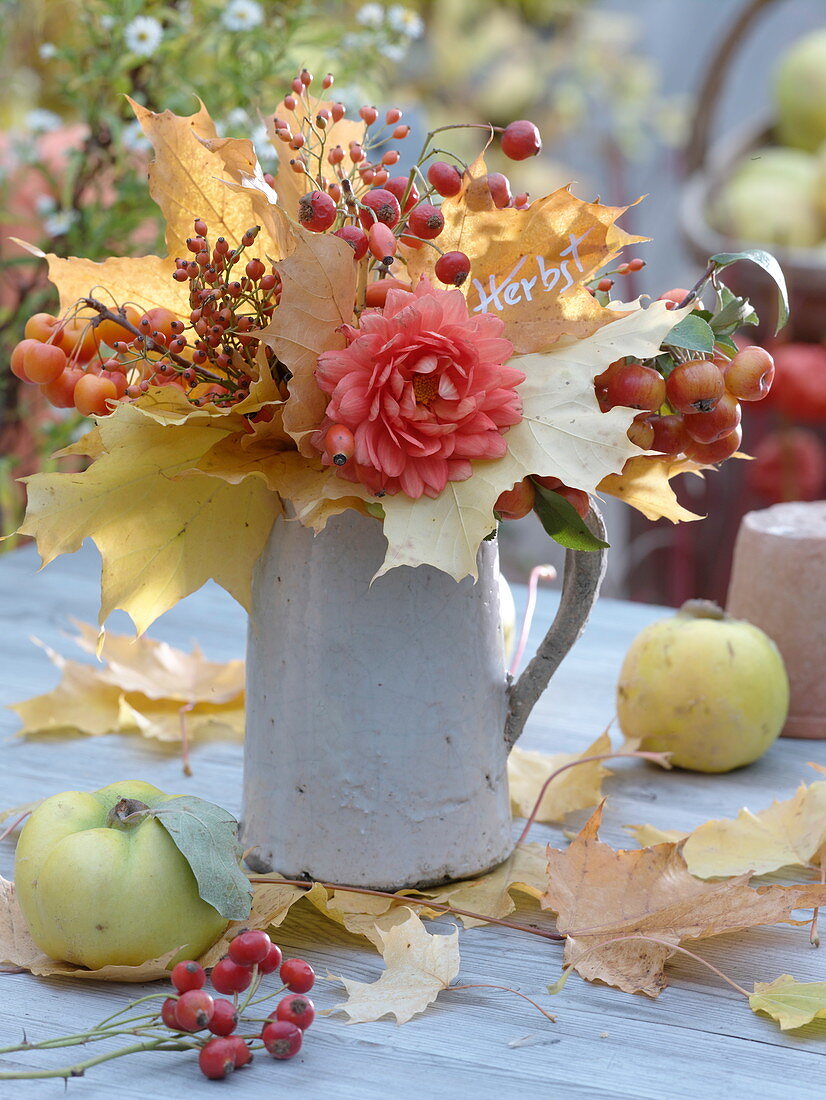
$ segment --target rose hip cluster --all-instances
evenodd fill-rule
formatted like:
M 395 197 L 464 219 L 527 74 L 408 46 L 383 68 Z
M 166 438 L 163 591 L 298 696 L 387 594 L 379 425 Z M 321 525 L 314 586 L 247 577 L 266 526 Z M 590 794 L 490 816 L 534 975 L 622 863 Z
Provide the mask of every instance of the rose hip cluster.
M 434 134 L 457 127 L 447 126 L 429 134 L 418 160 L 407 175 L 391 174 L 402 157 L 398 149 L 388 147 L 388 142 L 405 140 L 411 128 L 402 121 L 402 110 L 393 107 L 380 116 L 378 109 L 364 104 L 358 114 L 365 127 L 363 139 L 350 141 L 345 148 L 327 136 L 346 113 L 342 103 L 311 100 L 309 89 L 315 79 L 305 68 L 295 79 L 282 104 L 283 113 L 273 117 L 273 132 L 292 154 L 289 159 L 290 169 L 306 178 L 309 190 L 299 199 L 297 214 L 300 224 L 312 232 L 331 232 L 349 243 L 357 260 L 367 259 L 377 275 L 385 275 L 398 254 L 400 245 L 416 250 L 433 246 L 440 254 L 435 266 L 436 277 L 446 285 L 460 286 L 470 273 L 470 260 L 464 252 L 442 250 L 436 242 L 444 229 L 445 219 L 438 200 L 459 195 L 465 183 L 468 168 L 456 157 L 454 162 L 432 159 L 438 151 L 429 147 Z M 521 119 L 504 128 L 481 127 L 500 131 L 502 153 L 515 161 L 539 154 L 542 142 L 535 124 Z M 526 207 L 528 195 L 513 196 L 508 178 L 500 173 L 489 173 L 486 181 L 495 207 Z M 324 92 L 334 84 L 330 73 L 321 81 Z M 365 303 L 382 305 L 380 300 Z
M 262 930 L 244 930 L 231 941 L 227 954 L 212 968 L 209 979 L 215 992 L 224 996 L 216 997 L 206 990 L 207 976 L 202 966 L 195 961 L 180 961 L 172 970 L 171 979 L 177 993 L 165 999 L 161 1011 L 162 1022 L 172 1031 L 178 1033 L 210 1032 L 211 1036 L 200 1045 L 198 1060 L 202 1074 L 211 1079 L 220 1079 L 250 1063 L 258 1040 L 273 1058 L 280 1060 L 292 1058 L 301 1048 L 304 1031 L 312 1024 L 315 1014 L 313 1003 L 305 994 L 313 987 L 315 976 L 312 967 L 302 959 L 283 959 L 279 948 Z M 244 1015 L 245 1010 L 267 998 L 253 999 L 262 977 L 278 970 L 284 988 L 289 991 L 265 1019 L 256 1020 Z M 255 1034 L 240 1034 L 238 1028 L 251 1023 L 259 1025 Z M 243 1003 L 239 1006 L 239 994 L 247 993 Z

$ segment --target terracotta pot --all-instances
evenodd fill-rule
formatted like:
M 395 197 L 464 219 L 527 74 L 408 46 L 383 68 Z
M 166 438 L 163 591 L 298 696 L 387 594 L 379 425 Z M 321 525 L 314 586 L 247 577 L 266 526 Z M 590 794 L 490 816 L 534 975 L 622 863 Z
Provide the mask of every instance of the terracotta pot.
M 279 519 L 255 572 L 247 654 L 247 722 L 242 843 L 255 849 L 248 861 L 254 869 L 383 889 L 438 883 L 483 872 L 504 859 L 513 847 L 506 768 L 508 753 L 538 695 L 583 628 L 595 600 L 604 568 L 604 552 L 568 552 L 560 611 L 537 656 L 514 685 L 505 674 L 499 606 L 498 551 L 495 540 L 483 542 L 478 555 L 479 580 L 458 582 L 432 567 L 398 568 L 370 583 L 384 556 L 385 542 L 379 522 L 351 512 L 333 518 L 318 537 L 295 521 Z
M 791 694 L 789 715 L 781 736 L 820 739 L 826 738 L 826 681 L 823 674 L 826 661 L 826 501 L 783 503 L 744 515 L 736 541 L 727 609 L 734 616 L 748 620 L 762 629 L 775 641 L 784 659 L 790 680 Z

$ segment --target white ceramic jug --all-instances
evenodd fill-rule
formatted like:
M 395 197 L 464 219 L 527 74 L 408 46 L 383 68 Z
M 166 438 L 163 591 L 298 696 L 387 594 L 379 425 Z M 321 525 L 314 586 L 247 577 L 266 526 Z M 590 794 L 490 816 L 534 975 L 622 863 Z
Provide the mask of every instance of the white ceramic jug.
M 382 889 L 430 885 L 483 872 L 507 857 L 513 846 L 506 768 L 508 753 L 554 670 L 582 632 L 598 593 L 605 565 L 604 551 L 567 551 L 560 610 L 536 656 L 514 684 L 504 670 L 496 540 L 481 543 L 478 558 L 479 580 L 458 582 L 431 566 L 397 568 L 369 584 L 384 557 L 385 543 L 379 522 L 350 511 L 332 519 L 318 537 L 295 521 L 279 519 L 255 571 L 247 653 L 247 710 L 242 837 L 253 870 Z M 604 535 L 601 518 L 592 512 L 594 533 Z

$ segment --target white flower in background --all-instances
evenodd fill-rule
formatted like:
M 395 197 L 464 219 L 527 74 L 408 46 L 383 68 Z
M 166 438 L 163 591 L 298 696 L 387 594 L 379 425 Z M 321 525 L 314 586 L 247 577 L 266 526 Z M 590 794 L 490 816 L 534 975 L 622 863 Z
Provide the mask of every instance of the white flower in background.
M 163 36 L 163 29 L 161 23 L 156 19 L 150 16 L 138 16 L 124 27 L 124 39 L 127 49 L 138 56 L 149 57 L 154 53 L 160 44 Z
M 356 14 L 356 19 L 358 23 L 364 26 L 374 28 L 378 28 L 382 26 L 384 22 L 384 9 L 382 4 L 378 3 L 367 3 L 362 6 Z
M 57 211 L 44 219 L 43 225 L 46 232 L 50 237 L 58 237 L 66 234 L 77 220 L 78 216 L 77 212 L 69 210 Z
M 151 144 L 144 134 L 140 124 L 137 119 L 133 119 L 124 125 L 121 135 L 121 139 L 123 146 L 130 149 L 135 152 L 143 152 L 151 149 Z
M 49 60 L 54 58 L 58 52 L 57 46 L 51 42 L 43 42 L 38 49 L 38 55 L 43 60 Z
M 383 48 L 382 52 L 386 59 L 395 62 L 399 62 L 403 60 L 406 55 L 406 47 L 398 43 L 387 43 Z
M 264 15 L 261 5 L 254 0 L 231 0 L 222 11 L 220 18 L 222 25 L 229 31 L 240 31 L 252 29 L 262 24 Z
M 114 15 L 107 13 L 101 14 L 99 21 L 101 28 L 105 30 L 113 30 L 117 21 Z
M 49 110 L 39 108 L 35 108 L 27 111 L 24 120 L 24 125 L 27 130 L 35 134 L 39 134 L 52 132 L 60 128 L 62 124 L 60 116 Z
M 225 118 L 221 129 L 225 131 L 236 129 L 237 130 L 245 130 L 249 129 L 250 123 L 247 112 L 243 108 L 237 107 L 229 111 Z
M 387 19 L 391 28 L 398 33 L 412 39 L 420 38 L 424 32 L 424 23 L 420 16 L 414 11 L 407 9 L 400 5 L 394 5 L 387 11 Z
M 50 213 L 56 209 L 57 205 L 56 201 L 51 195 L 41 194 L 36 197 L 35 202 L 35 209 L 38 215 L 42 217 Z
M 260 123 L 249 135 L 259 159 L 265 159 L 274 157 L 275 151 L 270 140 L 267 128 L 264 123 Z

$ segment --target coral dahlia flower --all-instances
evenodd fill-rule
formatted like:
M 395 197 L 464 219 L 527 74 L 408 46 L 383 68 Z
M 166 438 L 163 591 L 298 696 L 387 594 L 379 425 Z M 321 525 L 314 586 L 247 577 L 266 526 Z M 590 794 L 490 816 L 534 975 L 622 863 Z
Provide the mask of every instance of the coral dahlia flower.
M 384 309 L 364 311 L 358 328 L 344 326 L 348 344 L 344 349 L 324 352 L 319 358 L 315 376 L 321 389 L 330 396 L 323 425 L 312 441 L 323 452 L 325 431 L 332 424 L 346 424 L 356 439 L 353 458 L 335 470 L 342 478 L 360 482 L 377 494 L 400 492 L 416 500 L 424 494 L 435 498 L 449 481 L 466 480 L 471 474 L 470 460 L 502 458 L 508 448 L 502 433 L 521 420 L 521 402 L 515 388 L 525 379 L 524 373 L 506 364 L 514 347 L 502 334 L 505 322 L 490 313 L 470 315 L 460 291 L 435 288 L 424 278 L 413 292 L 390 289 Z

